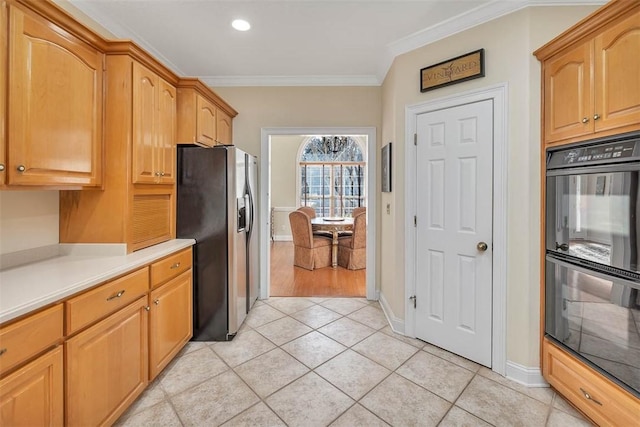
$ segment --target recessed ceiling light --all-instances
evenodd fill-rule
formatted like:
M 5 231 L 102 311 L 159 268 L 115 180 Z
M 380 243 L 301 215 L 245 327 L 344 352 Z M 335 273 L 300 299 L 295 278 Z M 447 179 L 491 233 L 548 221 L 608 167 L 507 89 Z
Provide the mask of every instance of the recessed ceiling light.
M 232 22 L 232 27 L 237 30 L 240 31 L 248 31 L 251 27 L 251 25 L 246 20 L 238 19 L 237 19 Z

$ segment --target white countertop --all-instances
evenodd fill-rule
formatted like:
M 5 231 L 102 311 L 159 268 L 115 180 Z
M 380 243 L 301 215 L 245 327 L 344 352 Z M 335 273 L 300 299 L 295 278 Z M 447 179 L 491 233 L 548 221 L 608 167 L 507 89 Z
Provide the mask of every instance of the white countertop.
M 196 241 L 192 239 L 175 239 L 127 254 L 123 245 L 116 244 L 94 245 L 55 245 L 44 250 L 33 250 L 40 256 L 46 251 L 51 257 L 38 261 L 29 262 L 13 267 L 4 267 L 0 272 L 0 323 L 2 323 L 72 295 L 159 259 L 174 252 L 192 246 Z M 29 255 L 22 254 L 22 258 Z

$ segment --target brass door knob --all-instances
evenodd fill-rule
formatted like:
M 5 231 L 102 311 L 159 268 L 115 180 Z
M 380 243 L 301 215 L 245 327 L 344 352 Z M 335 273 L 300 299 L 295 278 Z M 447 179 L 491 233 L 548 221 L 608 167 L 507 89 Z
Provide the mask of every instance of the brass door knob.
M 582 120 L 582 123 L 587 123 L 589 122 L 589 118 L 588 117 L 584 117 Z
M 481 252 L 487 251 L 488 247 L 487 243 L 483 242 L 479 242 L 477 245 L 477 250 Z
M 599 114 L 595 114 L 593 118 L 595 119 L 593 120 L 598 120 L 600 118 Z
M 23 172 L 27 169 L 26 168 L 24 165 L 19 165 L 17 168 L 17 171 L 22 172 Z

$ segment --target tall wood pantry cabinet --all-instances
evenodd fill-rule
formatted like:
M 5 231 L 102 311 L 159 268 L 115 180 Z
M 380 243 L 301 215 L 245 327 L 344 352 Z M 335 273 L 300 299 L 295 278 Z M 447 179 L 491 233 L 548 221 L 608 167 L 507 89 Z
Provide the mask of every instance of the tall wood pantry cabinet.
M 131 42 L 110 42 L 106 51 L 105 154 L 104 190 L 100 192 L 82 192 L 62 191 L 60 199 L 60 241 L 70 243 L 126 243 L 129 251 L 140 249 L 175 237 L 175 206 L 176 130 L 177 94 L 175 86 L 178 80 L 176 76 Z
M 613 0 L 533 53 L 542 62 L 541 220 L 541 331 L 544 331 L 545 307 L 545 199 L 546 148 L 639 130 L 640 128 L 640 1 Z M 640 399 L 542 335 L 541 340 L 541 362 L 543 376 L 554 388 L 594 422 L 600 425 L 637 425 L 640 418 Z
M 64 188 L 100 187 L 102 180 L 104 41 L 83 26 L 72 20 L 51 3 L 32 0 L 8 0 L 0 3 L 0 66 L 3 71 L 0 76 L 0 186 L 53 186 Z

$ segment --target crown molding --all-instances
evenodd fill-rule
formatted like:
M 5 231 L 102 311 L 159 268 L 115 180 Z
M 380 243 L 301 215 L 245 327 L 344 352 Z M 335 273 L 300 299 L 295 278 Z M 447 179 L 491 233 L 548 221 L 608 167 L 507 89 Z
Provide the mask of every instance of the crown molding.
M 495 0 L 487 4 L 482 5 L 465 13 L 431 26 L 387 45 L 387 53 L 381 61 L 377 75 L 378 79 L 382 82 L 392 64 L 395 57 L 443 39 L 485 23 L 528 7 L 539 6 L 597 6 L 605 4 L 607 0 L 515 0 L 509 1 Z
M 342 76 L 338 75 L 326 76 L 197 76 L 206 84 L 211 87 L 252 86 L 381 86 L 395 58 L 399 55 L 406 53 L 527 7 L 548 6 L 597 6 L 605 4 L 607 0 L 494 0 L 465 13 L 444 21 L 389 44 L 381 53 L 376 75 Z M 90 1 L 69 0 L 73 5 L 117 37 L 134 41 L 178 75 L 186 75 L 177 65 L 173 63 L 134 31 L 105 15 Z
M 380 82 L 376 76 L 372 75 L 342 76 L 338 75 L 331 76 L 203 76 L 199 77 L 204 83 L 211 87 L 250 86 L 380 86 Z
M 119 39 L 132 40 L 155 58 L 159 62 L 176 74 L 182 76 L 186 75 L 179 67 L 167 58 L 133 30 L 108 16 L 102 13 L 101 9 L 95 6 L 96 2 L 87 1 L 69 0 L 71 4 L 96 22 Z

